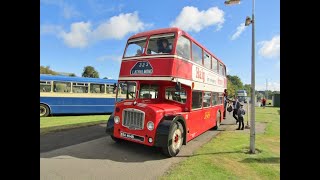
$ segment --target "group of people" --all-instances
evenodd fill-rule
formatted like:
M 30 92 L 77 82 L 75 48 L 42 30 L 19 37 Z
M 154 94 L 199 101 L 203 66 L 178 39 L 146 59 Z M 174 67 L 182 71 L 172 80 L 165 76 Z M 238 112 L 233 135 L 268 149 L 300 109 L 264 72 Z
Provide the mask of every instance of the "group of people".
M 245 110 L 243 108 L 243 104 L 240 103 L 237 97 L 238 96 L 234 96 L 234 100 L 232 100 L 228 98 L 228 93 L 226 88 L 224 91 L 224 109 L 226 110 L 228 104 L 232 106 L 233 111 L 233 116 L 236 121 L 236 124 L 239 123 L 237 130 L 244 130 L 244 120 Z M 226 111 L 225 112 L 224 110 L 223 116 L 224 120 L 226 116 Z M 232 102 L 232 105 L 231 104 Z

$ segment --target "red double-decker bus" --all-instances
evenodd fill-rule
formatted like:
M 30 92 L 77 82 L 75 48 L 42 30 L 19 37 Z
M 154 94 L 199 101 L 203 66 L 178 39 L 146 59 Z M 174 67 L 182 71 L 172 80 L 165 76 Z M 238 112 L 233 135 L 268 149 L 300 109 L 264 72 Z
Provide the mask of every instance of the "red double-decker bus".
M 226 71 L 225 65 L 212 53 L 190 36 L 189 34 L 178 28 L 166 28 L 139 33 L 130 37 L 127 42 L 123 56 L 119 75 L 117 91 L 117 100 L 114 112 L 108 121 L 106 132 L 117 142 L 126 140 L 150 146 L 161 147 L 164 154 L 170 157 L 177 155 L 183 145 L 211 128 L 217 129 L 223 119 L 222 116 L 224 110 L 223 101 L 223 93 L 227 86 Z

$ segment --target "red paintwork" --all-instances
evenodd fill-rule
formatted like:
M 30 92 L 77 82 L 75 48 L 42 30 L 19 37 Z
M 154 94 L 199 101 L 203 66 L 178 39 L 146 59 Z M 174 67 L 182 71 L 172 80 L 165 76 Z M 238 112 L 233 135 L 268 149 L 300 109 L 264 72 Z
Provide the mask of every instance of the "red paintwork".
M 183 116 L 186 122 L 186 131 L 187 135 L 186 138 L 187 142 L 191 140 L 216 125 L 216 115 L 219 109 L 221 113 L 221 120 L 222 122 L 223 109 L 223 104 L 197 110 L 191 110 L 192 92 L 192 87 L 182 84 L 182 87 L 186 90 L 187 100 L 185 104 L 179 103 L 165 99 L 165 87 L 174 87 L 176 83 L 169 81 L 151 81 L 149 78 L 149 81 L 137 81 L 137 89 L 139 89 L 141 83 L 150 83 L 159 85 L 159 97 L 155 100 L 150 100 L 136 99 L 137 105 L 126 105 L 123 103 L 134 102 L 133 100 L 127 100 L 117 103 L 116 105 L 120 110 L 119 112 L 115 112 L 115 116 L 120 116 L 120 123 L 114 125 L 114 136 L 120 139 L 120 131 L 142 136 L 155 138 L 156 130 L 158 125 L 165 115 L 179 115 Z M 144 53 L 141 57 L 150 57 L 148 58 L 138 58 L 123 59 L 120 70 L 119 77 L 125 78 L 126 77 L 177 77 L 189 80 L 192 80 L 192 63 L 171 57 L 159 57 L 153 58 L 151 54 L 149 56 Z M 122 120 L 122 111 L 126 108 L 134 108 L 145 112 L 144 130 L 132 130 L 122 126 L 121 124 Z M 130 39 L 140 37 L 145 37 L 149 38 L 150 35 L 173 32 L 180 35 L 184 35 L 208 52 L 223 64 L 220 60 L 211 53 L 206 48 L 201 45 L 185 32 L 177 28 L 167 28 L 140 33 L 128 38 Z M 150 75 L 131 75 L 130 72 L 134 65 L 140 61 L 148 61 L 153 68 L 153 73 Z M 145 142 L 141 142 L 128 139 L 126 140 L 144 144 L 150 146 L 154 146 L 154 141 L 150 144 L 147 138 L 145 138 Z M 148 121 L 154 121 L 154 130 L 150 131 L 146 128 Z M 218 84 L 223 84 L 226 89 L 227 84 L 226 77 L 222 80 L 218 79 Z M 147 105 L 144 107 L 138 106 L 139 103 Z M 175 55 L 175 46 L 174 48 L 171 55 Z M 201 73 L 199 73 L 200 80 L 202 78 Z M 176 45 L 177 37 L 174 44 Z

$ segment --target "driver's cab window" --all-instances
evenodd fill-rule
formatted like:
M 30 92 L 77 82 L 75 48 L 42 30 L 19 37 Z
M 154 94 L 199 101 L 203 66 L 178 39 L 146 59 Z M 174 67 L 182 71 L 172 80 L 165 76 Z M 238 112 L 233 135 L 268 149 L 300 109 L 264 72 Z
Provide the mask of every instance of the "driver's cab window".
M 136 82 L 119 82 L 117 89 L 118 94 L 117 95 L 117 101 L 124 100 L 122 99 L 131 100 L 136 98 L 136 91 L 137 87 Z
M 156 99 L 158 98 L 159 86 L 154 84 L 140 84 L 140 89 L 139 98 L 142 99 Z
M 171 100 L 176 101 L 182 103 L 186 103 L 187 95 L 186 97 L 186 92 L 184 88 L 180 88 L 182 89 L 179 91 L 178 91 L 173 87 L 169 87 L 171 88 L 166 88 L 165 94 L 165 98 L 168 100 Z
M 127 58 L 125 57 L 141 56 L 143 53 L 145 49 L 146 39 L 145 37 L 141 38 L 138 38 L 129 40 L 128 43 L 128 44 L 125 51 L 124 57 Z
M 173 44 L 175 37 L 174 33 L 172 33 L 168 34 L 154 35 L 150 37 L 146 53 L 149 55 L 158 54 L 167 54 L 171 53 L 173 48 Z

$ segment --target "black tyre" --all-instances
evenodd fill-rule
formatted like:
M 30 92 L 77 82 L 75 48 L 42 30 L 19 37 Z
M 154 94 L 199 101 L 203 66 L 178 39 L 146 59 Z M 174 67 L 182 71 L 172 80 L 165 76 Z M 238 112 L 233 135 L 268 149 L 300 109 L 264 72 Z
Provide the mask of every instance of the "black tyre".
M 122 139 L 117 138 L 112 135 L 109 136 L 113 139 L 111 140 L 116 141 L 114 142 L 119 143 L 123 141 Z
M 221 119 L 221 115 L 220 111 L 217 112 L 216 121 L 216 126 L 212 129 L 217 130 L 218 130 L 219 126 L 220 128 Z
M 179 153 L 183 143 L 184 139 L 184 132 L 182 124 L 179 122 L 175 122 L 172 126 L 172 128 L 169 133 L 168 139 L 168 143 L 167 147 L 162 147 L 162 153 L 168 157 L 173 157 L 177 155 Z
M 40 117 L 45 117 L 49 116 L 50 112 L 49 107 L 48 106 L 44 104 L 40 104 Z

